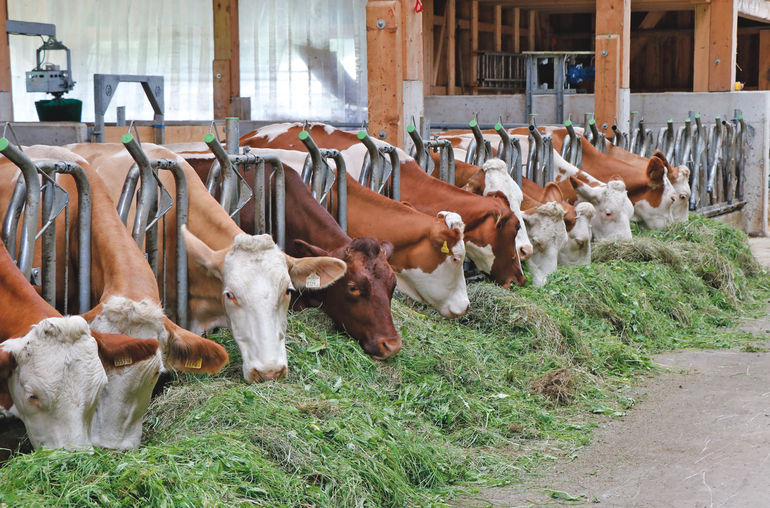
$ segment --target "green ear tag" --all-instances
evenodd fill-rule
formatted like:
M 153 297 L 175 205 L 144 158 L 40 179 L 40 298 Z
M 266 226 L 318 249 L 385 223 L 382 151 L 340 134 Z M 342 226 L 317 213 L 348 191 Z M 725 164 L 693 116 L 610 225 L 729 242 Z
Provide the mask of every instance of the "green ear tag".
M 441 251 L 442 253 L 449 254 L 450 252 L 446 241 L 444 241 L 442 246 Z

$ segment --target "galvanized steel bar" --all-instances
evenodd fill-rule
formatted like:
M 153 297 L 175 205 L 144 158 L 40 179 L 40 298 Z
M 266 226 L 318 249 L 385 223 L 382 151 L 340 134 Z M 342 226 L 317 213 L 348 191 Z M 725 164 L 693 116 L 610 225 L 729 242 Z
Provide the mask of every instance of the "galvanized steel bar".
M 343 231 L 347 234 L 347 174 L 346 165 L 344 159 L 339 151 L 335 149 L 323 149 L 320 154 L 325 158 L 331 158 L 335 161 L 336 169 L 336 176 L 337 212 L 337 221 Z
M 473 146 L 473 154 L 470 163 L 476 165 L 482 166 L 488 157 L 485 140 L 476 119 L 470 121 L 468 125 L 473 135 L 475 143 Z
M 17 260 L 17 238 L 18 223 L 23 210 L 26 197 L 26 187 L 24 178 L 18 178 L 7 209 L 5 215 L 2 228 L 2 237 L 7 250 L 14 262 Z
M 150 215 L 153 202 L 157 204 L 157 188 L 150 163 L 146 155 L 137 141 L 129 132 L 122 136 L 121 141 L 131 156 L 135 160 L 140 172 L 140 183 L 137 200 L 135 220 L 132 230 L 132 236 L 141 250 L 144 250 L 144 244 L 148 221 Z
M 133 201 L 138 182 L 140 175 L 140 171 L 138 166 L 135 162 L 130 168 L 125 180 L 124 183 L 119 200 L 117 210 L 123 224 L 126 225 L 131 204 Z
M 378 178 L 381 178 L 383 170 L 382 168 L 383 162 L 379 156 L 379 151 L 377 147 L 369 137 L 365 130 L 360 130 L 357 134 L 358 139 L 364 144 L 367 149 L 369 156 L 369 164 L 362 169 L 358 182 L 376 192 L 379 187 L 379 183 Z

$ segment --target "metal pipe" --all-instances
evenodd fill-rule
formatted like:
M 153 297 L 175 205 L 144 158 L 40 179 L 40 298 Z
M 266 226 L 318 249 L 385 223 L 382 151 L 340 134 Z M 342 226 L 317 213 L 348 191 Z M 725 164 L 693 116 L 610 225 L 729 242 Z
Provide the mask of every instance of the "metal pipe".
M 543 165 L 546 154 L 545 155 L 543 144 L 543 137 L 537 128 L 533 125 L 528 127 L 534 143 L 534 159 L 529 166 L 530 179 L 537 182 L 539 176 L 542 172 Z M 531 148 L 529 152 L 533 152 Z M 533 144 L 531 140 L 530 144 Z
M 139 169 L 141 182 L 139 189 L 137 201 L 135 221 L 132 230 L 132 236 L 142 251 L 144 249 L 144 239 L 151 210 L 152 203 L 157 203 L 157 188 L 149 161 L 146 155 L 137 141 L 130 133 L 126 133 L 121 138 L 121 142 L 135 161 Z
M 475 143 L 473 156 L 470 162 L 475 165 L 483 165 L 487 158 L 487 152 L 484 138 L 476 119 L 469 121 L 468 127 L 469 126 L 474 137 Z
M 541 186 L 545 187 L 546 183 L 553 181 L 554 177 L 554 159 L 553 154 L 554 150 L 551 136 L 545 136 L 543 140 L 543 147 L 544 153 L 543 162 L 544 162 L 542 171 L 543 177 L 543 182 Z
M 432 161 L 420 135 L 413 124 L 411 124 L 407 127 L 407 131 L 413 143 L 413 155 L 419 166 L 423 168 L 426 172 L 430 173 L 428 166 L 428 160 Z
M 386 187 L 388 176 L 391 178 L 391 193 L 390 198 L 396 201 L 400 201 L 400 160 L 396 148 L 389 145 L 387 146 L 380 147 L 380 151 L 388 154 L 390 161 L 391 171 L 390 175 L 384 176 L 381 185 L 381 190 L 384 191 Z
M 117 210 L 123 224 L 126 225 L 127 219 L 131 204 L 133 201 L 140 173 L 138 165 L 135 162 L 130 168 L 123 186 L 119 200 Z
M 218 157 L 222 170 L 222 187 L 219 201 L 223 208 L 230 214 L 234 211 L 234 206 L 238 201 L 238 181 L 231 164 L 225 162 L 225 160 Z M 226 117 L 226 140 L 227 146 L 226 153 L 231 154 L 237 154 L 239 145 L 239 131 L 238 118 L 234 117 Z
M 712 129 L 712 134 L 710 146 L 710 157 L 709 166 L 708 181 L 706 189 L 713 204 L 714 201 L 714 186 L 717 172 L 718 172 L 720 164 L 720 156 L 722 149 L 722 144 L 721 125 L 719 117 L 716 117 L 716 123 Z
M 346 165 L 344 159 L 339 151 L 335 149 L 323 149 L 320 154 L 325 158 L 331 158 L 335 161 L 336 169 L 336 179 L 337 209 L 337 221 L 343 231 L 347 234 L 347 176 Z M 418 138 L 421 139 L 418 134 Z M 332 200 L 330 200 L 330 205 Z
M 379 155 L 379 151 L 374 143 L 370 138 L 365 130 L 360 130 L 357 134 L 358 139 L 364 144 L 367 149 L 369 156 L 369 165 L 362 169 L 358 182 L 374 191 L 379 187 L 379 182 L 377 178 L 381 178 L 382 172 L 382 161 Z
M 18 224 L 26 198 L 26 186 L 23 178 L 18 178 L 4 218 L 2 229 L 2 237 L 7 250 L 14 262 L 16 262 L 17 256 L 17 232 Z
M 26 187 L 26 194 L 24 216 L 24 221 L 22 229 L 22 241 L 19 255 L 18 266 L 26 278 L 30 279 L 34 250 L 34 246 L 38 221 L 41 193 L 41 188 L 37 170 L 32 161 L 16 147 L 12 146 L 7 138 L 3 137 L 0 140 L 0 153 L 13 162 L 21 171 Z
M 310 186 L 312 197 L 322 204 L 325 197 L 325 193 L 329 176 L 330 170 L 321 152 L 308 131 L 304 130 L 299 133 L 299 138 L 303 143 L 308 151 L 311 161 L 310 171 L 306 171 L 307 168 L 303 168 L 303 172 L 302 177 L 306 184 Z
M 38 170 L 45 173 L 52 180 L 45 185 L 42 190 L 41 213 L 45 228 L 42 233 L 41 250 L 41 295 L 45 301 L 49 303 L 52 307 L 56 307 L 56 228 L 54 206 L 54 196 L 56 189 L 52 183 L 55 173 L 52 168 L 43 168 L 38 165 Z

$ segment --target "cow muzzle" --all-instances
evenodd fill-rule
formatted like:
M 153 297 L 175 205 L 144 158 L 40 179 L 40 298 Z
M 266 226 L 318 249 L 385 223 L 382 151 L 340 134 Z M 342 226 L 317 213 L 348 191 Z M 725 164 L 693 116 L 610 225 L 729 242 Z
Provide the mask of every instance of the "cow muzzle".
M 285 378 L 287 374 L 287 367 L 284 365 L 279 368 L 275 369 L 267 370 L 259 370 L 255 368 L 252 369 L 249 376 L 248 381 L 253 382 L 261 382 L 280 379 Z
M 385 337 L 376 337 L 372 343 L 374 345 L 363 349 L 374 359 L 379 360 L 384 360 L 396 354 L 401 350 L 402 342 L 400 336 L 393 337 L 395 338 Z

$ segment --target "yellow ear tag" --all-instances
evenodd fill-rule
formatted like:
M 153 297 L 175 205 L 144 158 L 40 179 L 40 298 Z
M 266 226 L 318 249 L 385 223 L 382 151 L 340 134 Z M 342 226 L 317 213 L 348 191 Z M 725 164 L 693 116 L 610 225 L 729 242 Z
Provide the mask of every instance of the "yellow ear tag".
M 125 357 L 116 358 L 114 361 L 114 366 L 118 367 L 132 364 L 132 358 L 129 356 L 123 356 Z
M 185 367 L 188 368 L 194 369 L 198 369 L 201 367 L 202 363 L 202 359 L 198 358 L 197 360 L 187 359 L 185 363 Z
M 442 253 L 449 254 L 450 252 L 446 241 L 444 241 L 442 246 L 441 251 Z

